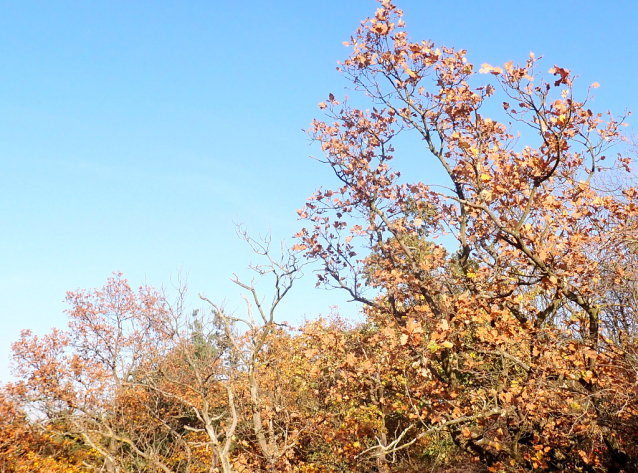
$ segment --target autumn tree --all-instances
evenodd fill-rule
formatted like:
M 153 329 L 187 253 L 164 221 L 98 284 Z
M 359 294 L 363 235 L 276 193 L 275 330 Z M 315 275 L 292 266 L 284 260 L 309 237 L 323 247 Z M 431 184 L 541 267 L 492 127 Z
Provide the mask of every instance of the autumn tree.
M 20 340 L 13 344 L 15 372 L 19 380 L 7 387 L 24 408 L 33 413 L 40 430 L 78 439 L 81 445 L 93 452 L 92 466 L 109 472 L 130 471 L 194 472 L 201 471 L 249 471 L 263 466 L 272 471 L 288 463 L 293 449 L 312 416 L 302 416 L 296 403 L 304 393 L 299 390 L 302 374 L 280 358 L 282 350 L 292 352 L 294 344 L 285 327 L 275 320 L 276 309 L 301 273 L 302 263 L 282 245 L 281 257 L 276 259 L 270 247 L 270 236 L 260 240 L 251 239 L 244 229 L 239 229 L 240 235 L 265 262 L 252 266 L 259 279 L 273 279 L 273 301 L 268 305 L 258 296 L 255 279 L 245 284 L 236 275 L 232 280 L 247 292 L 245 318 L 202 296 L 210 305 L 210 310 L 188 311 L 185 306 L 187 288 L 178 284 L 176 301 L 169 303 L 163 293 L 144 286 L 136 294 L 118 272 L 101 290 L 68 292 L 70 327 L 65 331 L 56 329 L 40 338 L 25 330 Z
M 495 471 L 502 468 L 514 471 L 582 469 L 616 471 L 636 469 L 636 429 L 635 364 L 625 356 L 628 351 L 610 337 L 620 311 L 628 294 L 614 293 L 609 281 L 623 281 L 632 253 L 627 245 L 635 233 L 637 189 L 629 185 L 612 191 L 603 185 L 603 177 L 629 172 L 629 157 L 610 154 L 610 147 L 623 142 L 624 119 L 592 112 L 590 104 L 595 83 L 578 99 L 571 71 L 557 66 L 549 67 L 550 80 L 540 74 L 541 61 L 532 52 L 520 65 L 510 62 L 499 68 L 484 63 L 477 72 L 462 50 L 409 39 L 400 9 L 384 0 L 373 17 L 366 20 L 347 44 L 353 52 L 338 68 L 370 102 L 370 110 L 361 110 L 331 95 L 321 106 L 329 121 L 315 120 L 308 133 L 318 142 L 341 185 L 334 190 L 319 190 L 298 213 L 310 225 L 299 233 L 299 248 L 311 259 L 322 262 L 318 283 L 347 291 L 355 301 L 363 302 L 368 319 L 380 329 L 376 344 L 404 369 L 403 396 L 416 409 L 396 431 L 380 424 L 376 444 L 366 448 L 379 459 L 409 449 L 430 433 L 445 432 L 457 446 Z M 423 145 L 423 158 L 446 173 L 448 183 L 409 182 L 392 166 L 397 139 L 404 134 L 415 134 Z M 359 379 L 381 375 L 382 367 L 373 367 Z M 364 363 L 359 354 L 350 364 Z
M 236 311 L 203 295 L 206 310 L 188 310 L 185 288 L 179 286 L 177 301 L 169 303 L 164 293 L 145 286 L 135 292 L 118 273 L 100 290 L 68 292 L 70 327 L 38 337 L 26 330 L 12 348 L 16 380 L 0 392 L 0 462 L 12 471 L 201 472 L 297 471 L 302 472 L 357 471 L 550 471 L 629 472 L 638 470 L 638 193 L 625 149 L 624 119 L 591 111 L 591 100 L 598 83 L 580 90 L 571 71 L 555 65 L 544 76 L 541 60 L 531 53 L 520 64 L 482 65 L 477 72 L 464 51 L 408 38 L 401 12 L 390 0 L 382 0 L 374 16 L 365 20 L 347 44 L 352 53 L 338 68 L 367 104 L 361 109 L 332 95 L 319 105 L 328 119 L 313 121 L 309 133 L 318 142 L 339 183 L 335 189 L 319 189 L 298 213 L 306 224 L 294 249 L 275 256 L 269 236 L 259 241 L 239 232 L 261 259 L 254 280 L 232 279 L 243 293 L 245 309 Z M 298 252 L 319 265 L 318 284 L 344 291 L 362 305 L 363 323 L 350 323 L 335 315 L 292 328 L 278 320 L 279 306 L 301 274 L 303 263 Z M 416 141 L 423 147 L 418 157 L 447 176 L 445 182 L 424 182 L 418 175 L 411 182 L 394 166 L 396 150 Z M 272 282 L 269 300 L 257 281 Z
M 149 464 L 161 471 L 171 471 L 163 459 L 170 456 L 162 447 L 169 450 L 179 445 L 156 420 L 144 415 L 142 400 L 144 393 L 138 391 L 132 382 L 142 370 L 163 357 L 169 349 L 163 338 L 164 327 L 170 313 L 167 303 L 160 293 L 149 287 L 141 287 L 137 295 L 119 273 L 108 279 L 102 290 L 67 292 L 69 327 L 66 331 L 55 329 L 41 338 L 23 330 L 21 339 L 13 344 L 14 375 L 19 379 L 7 387 L 35 417 L 42 428 L 63 436 L 71 436 L 96 453 L 95 460 L 108 472 L 121 471 L 133 467 L 142 472 Z
M 274 289 L 269 305 L 258 294 L 254 279 L 247 283 L 242 281 L 235 275 L 232 281 L 248 293 L 243 295 L 246 306 L 245 316 L 229 313 L 226 308 L 201 295 L 201 299 L 209 303 L 224 329 L 231 356 L 236 360 L 235 372 L 240 378 L 233 389 L 244 391 L 249 407 L 251 426 L 247 439 L 253 439 L 265 465 L 269 471 L 276 471 L 289 463 L 287 459 L 307 425 L 294 401 L 301 394 L 295 390 L 292 394 L 281 387 L 292 389 L 299 374 L 285 369 L 286 363 L 281 362 L 282 351 L 290 351 L 289 338 L 275 317 L 277 307 L 292 288 L 293 284 L 302 274 L 303 263 L 282 244 L 278 258 L 272 250 L 270 234 L 259 240 L 250 237 L 246 229 L 239 225 L 238 234 L 263 261 L 250 267 L 260 279 L 271 277 Z

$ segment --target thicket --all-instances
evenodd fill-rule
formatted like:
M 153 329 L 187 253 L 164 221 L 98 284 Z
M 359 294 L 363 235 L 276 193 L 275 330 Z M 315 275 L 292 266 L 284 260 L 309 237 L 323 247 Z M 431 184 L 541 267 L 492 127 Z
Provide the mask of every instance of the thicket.
M 543 471 L 638 472 L 637 287 L 638 196 L 628 158 L 624 119 L 593 112 L 589 107 L 595 83 L 576 98 L 571 71 L 553 65 L 546 80 L 540 72 L 541 61 L 531 53 L 521 64 L 482 65 L 478 73 L 462 51 L 408 38 L 400 9 L 384 0 L 372 18 L 366 19 L 347 44 L 353 52 L 339 67 L 370 108 L 363 111 L 332 95 L 319 105 L 328 118 L 314 121 L 309 131 L 324 153 L 323 162 L 334 170 L 339 187 L 318 190 L 298 213 L 304 224 L 295 246 L 275 256 L 268 240 L 258 241 L 240 233 L 262 260 L 253 270 L 273 283 L 269 304 L 251 284 L 234 279 L 245 296 L 246 310 L 238 315 L 207 299 L 208 310 L 186 313 L 182 296 L 170 304 L 161 292 L 143 286 L 136 293 L 118 273 L 101 290 L 69 292 L 69 327 L 38 338 L 26 330 L 12 348 L 16 380 L 4 386 L 0 400 L 0 471 L 205 472 L 296 471 L 300 472 Z M 275 311 L 306 264 L 314 264 L 320 285 L 347 291 L 361 306 L 365 321 L 354 325 L 336 315 L 294 327 L 279 324 Z M 448 179 L 442 186 L 407 180 L 393 165 L 394 144 L 406 133 L 422 142 L 421 154 L 412 156 L 444 171 Z

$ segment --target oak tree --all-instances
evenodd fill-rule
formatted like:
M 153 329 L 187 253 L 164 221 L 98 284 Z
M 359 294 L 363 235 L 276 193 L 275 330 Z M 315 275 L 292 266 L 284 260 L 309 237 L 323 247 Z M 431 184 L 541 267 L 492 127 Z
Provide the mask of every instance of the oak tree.
M 329 120 L 314 120 L 309 132 L 322 149 L 340 184 L 335 190 L 320 189 L 298 213 L 310 225 L 299 233 L 299 248 L 311 259 L 320 261 L 319 284 L 342 289 L 364 305 L 369 320 L 380 328 L 378 343 L 395 360 L 409 360 L 403 388 L 416 417 L 409 419 L 386 441 L 381 436 L 371 450 L 378 458 L 406 449 L 434 431 L 445 431 L 456 445 L 493 469 L 629 468 L 636 463 L 636 445 L 628 439 L 636 435 L 636 396 L 618 386 L 635 387 L 636 372 L 624 349 L 610 338 L 615 318 L 607 308 L 618 304 L 608 281 L 624 280 L 626 264 L 635 252 L 628 244 L 636 230 L 636 188 L 629 186 L 609 191 L 602 176 L 629 172 L 629 157 L 611 154 L 611 146 L 622 143 L 624 119 L 591 111 L 594 83 L 578 98 L 572 72 L 559 66 L 549 67 L 550 80 L 541 73 L 542 61 L 532 53 L 518 65 L 511 61 L 500 67 L 483 64 L 477 72 L 464 51 L 408 38 L 401 12 L 390 0 L 384 0 L 373 17 L 366 20 L 347 44 L 353 52 L 338 68 L 370 102 L 370 109 L 359 109 L 331 95 L 321 106 Z M 444 171 L 448 182 L 407 181 L 393 165 L 396 143 L 403 134 L 416 134 L 423 146 L 422 159 Z

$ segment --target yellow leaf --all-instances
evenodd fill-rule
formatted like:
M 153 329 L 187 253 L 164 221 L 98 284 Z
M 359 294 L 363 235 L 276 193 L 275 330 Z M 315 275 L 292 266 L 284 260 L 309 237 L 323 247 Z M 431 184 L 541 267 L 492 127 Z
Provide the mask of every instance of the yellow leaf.
M 597 82 L 595 82 L 590 86 L 593 88 L 597 88 L 601 85 Z
M 406 63 L 402 63 L 402 66 L 406 73 L 412 78 L 416 78 L 417 76 L 408 66 Z
M 482 181 L 489 181 L 491 178 L 490 174 L 482 173 L 480 177 Z
M 442 343 L 442 346 L 446 348 L 452 348 L 454 346 L 453 343 L 449 342 L 450 341 L 446 341 Z

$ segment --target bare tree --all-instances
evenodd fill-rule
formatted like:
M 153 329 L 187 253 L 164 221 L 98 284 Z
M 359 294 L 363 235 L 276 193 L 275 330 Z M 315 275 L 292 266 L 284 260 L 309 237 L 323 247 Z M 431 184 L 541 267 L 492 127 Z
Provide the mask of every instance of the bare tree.
M 240 363 L 239 369 L 247 376 L 253 434 L 269 469 L 274 470 L 277 463 L 284 454 L 295 445 L 303 429 L 294 422 L 295 416 L 280 416 L 278 420 L 273 418 L 272 411 L 281 411 L 283 406 L 274 406 L 273 385 L 260 380 L 259 373 L 264 364 L 262 355 L 275 331 L 281 325 L 276 322 L 275 315 L 277 307 L 290 290 L 297 279 L 302 276 L 302 264 L 293 252 L 287 249 L 282 242 L 279 256 L 275 257 L 271 249 L 271 233 L 258 240 L 251 238 L 244 227 L 238 226 L 237 231 L 239 236 L 248 243 L 253 251 L 266 262 L 259 264 L 251 264 L 250 268 L 261 278 L 270 277 L 275 285 L 272 299 L 269 304 L 264 303 L 264 299 L 259 296 L 253 279 L 248 283 L 242 282 L 236 274 L 231 280 L 250 294 L 242 295 L 246 304 L 246 314 L 240 317 L 227 312 L 224 307 L 201 295 L 200 297 L 211 305 L 224 328 L 226 337 L 233 355 Z M 237 331 L 240 325 L 243 331 Z

